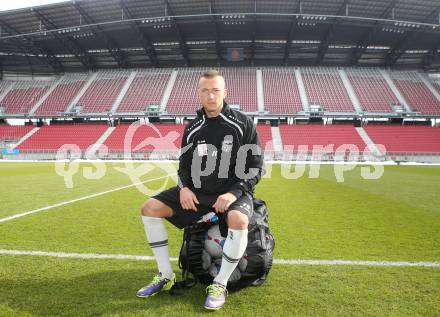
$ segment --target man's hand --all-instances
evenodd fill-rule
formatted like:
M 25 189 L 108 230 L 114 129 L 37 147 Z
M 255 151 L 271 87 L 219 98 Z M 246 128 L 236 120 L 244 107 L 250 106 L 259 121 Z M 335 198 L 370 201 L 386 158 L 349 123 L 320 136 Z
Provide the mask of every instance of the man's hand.
M 222 213 L 226 211 L 232 203 L 236 201 L 238 199 L 237 198 L 234 194 L 230 193 L 225 193 L 225 194 L 218 196 L 218 197 L 215 203 L 212 207 L 215 208 L 216 212 Z
M 196 204 L 200 204 L 196 196 L 189 188 L 185 187 L 180 190 L 180 203 L 183 209 L 197 211 L 197 209 Z

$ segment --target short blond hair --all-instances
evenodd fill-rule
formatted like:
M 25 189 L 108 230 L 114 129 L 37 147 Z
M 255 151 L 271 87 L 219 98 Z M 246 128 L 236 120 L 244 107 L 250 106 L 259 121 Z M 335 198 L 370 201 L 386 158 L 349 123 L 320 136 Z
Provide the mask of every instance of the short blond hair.
M 209 70 L 203 73 L 201 77 L 204 78 L 209 78 L 207 79 L 218 77 L 223 77 L 223 75 L 218 71 L 214 69 L 210 69 L 212 70 Z

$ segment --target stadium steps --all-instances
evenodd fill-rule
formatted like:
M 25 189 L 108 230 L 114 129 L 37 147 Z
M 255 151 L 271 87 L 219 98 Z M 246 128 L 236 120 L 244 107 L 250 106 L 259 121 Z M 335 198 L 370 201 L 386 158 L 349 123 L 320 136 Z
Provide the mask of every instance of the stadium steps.
M 29 138 L 40 129 L 39 127 L 35 127 L 31 130 L 19 140 L 15 146 L 16 147 L 17 147 Z
M 392 105 L 399 104 L 397 97 L 395 96 L 383 77 L 377 68 L 365 69 L 351 68 L 344 70 L 358 99 L 363 112 L 370 113 L 391 113 L 393 110 Z
M 280 132 L 279 127 L 271 127 L 272 137 L 273 147 L 275 152 L 282 152 L 283 150 L 283 146 Z
M 56 151 L 65 145 L 74 145 L 82 151 L 86 150 L 97 141 L 106 130 L 107 130 L 108 126 L 104 124 L 86 123 L 88 124 L 69 124 L 45 125 L 28 139 L 19 145 L 19 149 L 23 151 Z
M 392 80 L 389 74 L 384 70 L 380 70 L 380 72 L 391 89 L 394 94 L 397 98 L 400 104 L 403 105 L 408 112 L 412 112 L 412 110 L 409 105 L 396 86 Z
M 320 67 L 316 68 L 310 67 L 301 68 L 301 73 L 308 99 L 309 105 L 318 105 L 322 107 L 323 111 L 330 113 L 355 113 L 355 109 L 350 99 L 338 72 L 337 69 L 328 67 Z
M 62 81 L 63 80 L 63 76 L 61 76 L 58 80 L 53 83 L 53 84 L 41 98 L 42 99 L 38 100 L 34 106 L 29 112 L 30 115 L 34 115 L 37 110 L 44 102 L 55 89 Z
M 401 71 L 395 70 L 397 71 L 390 71 L 389 74 L 397 88 L 398 88 L 413 111 L 425 115 L 440 114 L 440 102 L 431 92 L 418 75 L 417 72 Z
M 178 71 L 177 70 L 173 70 L 164 92 L 164 94 L 160 104 L 160 108 L 159 111 L 161 112 L 165 112 L 166 108 L 167 105 L 174 87 L 178 73 Z
M 309 107 L 309 103 L 303 80 L 303 79 L 300 71 L 298 67 L 295 71 L 296 83 L 297 81 L 300 96 L 303 108 L 304 111 L 308 112 L 310 108 Z
M 9 86 L 0 94 L 0 104 L 1 102 L 8 94 L 13 88 L 15 86 L 15 82 L 11 82 Z
M 350 82 L 346 73 L 344 69 L 339 69 L 338 72 L 341 78 L 343 84 L 347 92 L 351 102 L 357 113 L 362 113 L 363 111 L 357 96 Z
M 20 125 L 12 125 L 0 124 L 0 150 L 6 149 L 10 149 L 11 147 L 15 147 L 15 144 L 28 133 L 34 128 L 34 126 L 24 125 L 26 126 Z
M 266 124 L 258 124 L 257 123 L 256 128 L 260 142 L 260 145 L 263 151 L 273 151 L 273 138 L 272 133 L 271 126 Z
M 264 95 L 263 80 L 262 71 L 261 69 L 257 69 L 256 71 L 257 91 L 257 105 L 258 111 L 259 113 L 263 113 L 265 112 Z
M 107 139 L 115 129 L 115 127 L 109 127 L 99 138 L 86 154 L 87 157 L 93 156 L 96 151 L 104 144 Z
M 94 72 L 96 73 L 92 73 L 90 77 L 76 96 L 72 101 L 66 110 L 66 112 L 70 112 L 75 105 L 78 104 L 79 101 L 84 94 L 88 89 L 93 82 L 94 82 L 98 75 L 98 72 Z
M 426 79 L 426 77 L 422 74 L 418 72 L 417 74 L 420 78 L 422 82 L 426 85 L 430 92 L 436 97 L 439 102 L 440 100 L 440 95 L 438 91 L 431 85 L 430 81 Z
M 369 136 L 367 132 L 361 127 L 357 127 L 355 128 L 359 135 L 368 147 L 371 152 L 372 153 L 377 156 L 382 156 L 386 154 L 384 153 L 383 153 L 378 149 L 376 145 L 373 141 Z
M 121 103 L 131 85 L 137 74 L 137 71 L 132 71 L 127 79 L 118 96 L 113 104 L 111 109 L 111 113 L 115 113 L 117 109 Z

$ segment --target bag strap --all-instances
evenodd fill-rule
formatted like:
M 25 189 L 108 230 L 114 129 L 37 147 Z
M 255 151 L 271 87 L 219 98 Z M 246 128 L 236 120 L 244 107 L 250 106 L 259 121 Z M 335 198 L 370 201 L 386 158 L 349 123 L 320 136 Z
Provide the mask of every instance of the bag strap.
M 191 228 L 186 227 L 184 231 L 181 248 L 182 251 L 185 246 L 186 250 L 186 262 L 184 267 L 183 263 L 181 253 L 179 254 L 178 265 L 182 272 L 182 280 L 177 282 L 173 285 L 169 291 L 170 295 L 182 295 L 181 290 L 187 289 L 192 287 L 196 285 L 197 281 L 194 276 L 188 271 L 189 265 L 189 255 L 188 257 L 189 249 L 189 243 L 191 239 L 192 235 Z M 191 278 L 190 275 L 191 274 Z
M 182 295 L 181 289 L 182 290 L 188 289 L 196 285 L 197 282 L 196 279 L 189 277 L 190 272 L 186 271 L 183 274 L 183 280 L 177 282 L 173 285 L 169 291 L 170 295 Z
M 185 245 L 186 247 L 186 254 L 188 254 L 189 244 L 189 243 L 191 236 L 190 232 L 189 232 L 186 227 L 184 230 L 182 242 L 179 255 L 178 262 L 178 267 L 183 270 L 184 270 L 183 267 L 184 267 L 182 261 L 182 251 Z M 187 265 L 188 265 L 188 263 L 186 263 Z M 185 244 L 186 241 L 186 246 Z

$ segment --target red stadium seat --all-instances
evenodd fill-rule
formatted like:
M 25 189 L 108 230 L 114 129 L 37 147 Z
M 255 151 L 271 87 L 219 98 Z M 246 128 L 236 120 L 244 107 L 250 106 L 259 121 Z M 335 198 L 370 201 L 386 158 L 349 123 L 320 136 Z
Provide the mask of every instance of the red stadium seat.
M 78 104 L 83 107 L 82 113 L 106 113 L 110 111 L 129 75 L 129 72 L 125 71 L 109 71 L 107 72 L 99 72 L 98 76 L 91 84 L 80 99 Z
M 326 112 L 356 112 L 347 93 L 340 77 L 336 69 L 334 68 L 306 68 L 301 68 L 302 76 L 309 103 L 310 104 L 317 104 L 322 106 Z
M 63 112 L 65 112 L 75 97 L 80 91 L 86 82 L 88 74 L 69 74 L 71 75 L 66 75 L 63 79 L 57 86 L 50 94 L 37 110 L 35 114 L 44 116 L 51 115 L 58 115 Z
M 265 111 L 267 111 L 271 114 L 295 114 L 303 110 L 302 104 L 296 79 L 295 74 L 293 69 L 271 68 L 266 68 L 262 70 L 264 94 L 264 103 Z
M 256 74 L 256 70 L 252 68 L 243 69 L 227 68 L 223 68 L 219 71 L 224 75 L 228 92 L 226 100 L 229 104 L 240 104 L 240 111 L 249 112 L 257 112 Z M 187 69 L 180 69 L 169 100 L 166 109 L 169 114 L 194 114 L 201 106 L 197 92 L 198 81 L 201 75 L 206 69 L 199 69 L 195 70 Z
M 409 126 L 367 125 L 363 127 L 375 144 L 384 144 L 387 153 L 394 152 L 405 152 L 428 153 L 440 153 L 440 129 L 428 126 Z
M 3 125 L 4 124 L 0 125 L 0 141 L 16 141 L 27 134 L 30 131 L 35 127 L 30 125 L 23 126 L 19 126 Z
M 5 114 L 27 114 L 43 96 L 47 91 L 53 83 L 53 81 L 16 81 L 13 87 L 0 102 L 5 109 Z
M 394 82 L 396 86 L 399 90 L 413 111 L 418 112 L 422 114 L 429 115 L 440 115 L 440 101 L 435 97 L 424 83 L 420 79 L 415 72 L 396 72 L 390 72 L 390 75 Z
M 258 124 L 256 128 L 257 128 L 257 132 L 259 136 L 262 150 L 270 150 L 268 151 L 274 150 L 273 145 L 273 144 L 268 142 L 273 142 L 272 132 L 271 130 L 271 126 L 266 124 Z
M 393 109 L 392 109 L 391 105 L 399 103 L 397 97 L 396 97 L 378 69 L 348 69 L 346 72 L 354 90 L 362 107 L 365 112 L 382 113 L 391 113 Z
M 131 140 L 129 139 L 129 135 L 127 132 L 131 124 L 121 124 L 116 127 L 103 144 L 111 151 L 124 151 L 124 143 L 127 137 L 127 141 L 130 145 L 129 150 L 144 151 L 173 151 L 180 148 L 184 129 L 184 125 L 168 124 L 157 124 L 152 127 L 147 125 L 140 125 L 134 129 L 136 129 Z M 170 134 L 176 137 L 171 145 L 163 141 L 159 142 L 154 142 L 153 140 L 144 146 L 139 147 L 140 143 L 147 140 L 148 137 L 154 138 L 165 137 L 171 132 L 176 132 L 176 134 Z M 155 132 L 157 128 L 158 132 Z
M 65 144 L 76 144 L 82 150 L 86 150 L 91 145 L 95 143 L 103 133 L 107 130 L 108 126 L 105 124 L 64 124 L 60 125 L 42 126 L 40 129 L 18 146 L 18 149 L 25 151 L 52 150 L 56 150 Z
M 325 146 L 333 144 L 333 149 L 334 151 L 340 146 L 344 144 L 353 144 L 358 147 L 359 151 L 361 152 L 365 149 L 366 145 L 365 143 L 352 125 L 326 125 L 328 126 L 320 125 L 279 125 L 283 146 L 293 146 L 296 151 L 300 145 L 308 146 L 308 149 L 311 153 L 314 145 L 320 145 Z
M 161 71 L 139 71 L 130 86 L 119 106 L 116 111 L 121 113 L 132 112 L 143 112 L 148 105 L 160 105 L 166 87 L 171 75 L 171 70 Z

